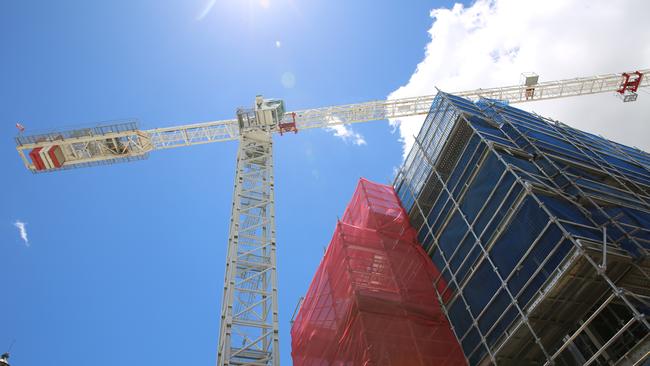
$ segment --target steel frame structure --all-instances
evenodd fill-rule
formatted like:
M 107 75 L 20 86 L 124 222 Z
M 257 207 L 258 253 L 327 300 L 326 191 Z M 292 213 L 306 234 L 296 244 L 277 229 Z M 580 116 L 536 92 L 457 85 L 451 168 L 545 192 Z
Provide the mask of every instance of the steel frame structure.
M 630 224 L 621 215 L 612 213 L 612 206 L 625 207 L 650 215 L 650 155 L 570 128 L 493 102 L 482 111 L 471 102 L 443 93 L 432 107 L 432 111 L 394 183 L 425 248 L 439 267 L 441 274 L 434 287 L 471 365 L 523 363 L 553 365 L 633 363 L 643 358 L 649 347 L 650 322 L 641 309 L 650 307 L 650 227 Z M 505 235 L 518 225 L 529 225 L 536 234 L 520 257 L 511 265 L 505 266 L 497 248 Z M 588 220 L 575 220 L 552 211 L 547 197 L 556 197 L 575 206 Z M 488 288 L 486 273 L 497 279 L 494 292 L 477 309 L 476 280 Z M 478 182 L 494 170 L 484 200 L 470 208 L 469 197 L 476 193 Z M 547 216 L 536 228 L 534 218 L 520 219 L 525 206 L 536 208 L 540 217 Z M 608 184 L 600 184 L 576 173 L 577 168 L 607 179 Z M 447 239 L 453 225 L 464 233 L 453 246 Z M 526 267 L 535 269 L 524 281 L 517 277 Z M 543 136 L 552 136 L 558 143 L 546 144 Z M 467 309 L 466 320 L 461 321 L 459 309 Z M 635 162 L 634 170 L 623 161 Z M 540 256 L 540 247 L 549 251 Z M 531 260 L 540 261 L 531 267 Z
M 284 119 L 270 123 L 242 126 L 240 119 L 232 119 L 145 130 L 140 130 L 135 121 L 28 136 L 22 134 L 16 138 L 18 152 L 26 168 L 34 172 L 49 171 L 121 162 L 146 158 L 151 151 L 225 141 L 240 140 L 229 239 L 218 351 L 218 365 L 279 365 L 278 316 L 274 206 L 272 135 L 281 131 L 282 120 L 292 125 L 292 130 L 323 128 L 339 125 L 428 114 L 435 95 L 424 96 L 310 109 L 284 113 Z M 616 92 L 622 83 L 620 73 L 542 83 L 534 85 L 519 85 L 501 88 L 481 89 L 458 93 L 466 98 L 475 99 L 482 97 L 497 99 L 508 99 L 512 103 L 606 92 Z M 62 168 L 38 170 L 25 153 L 31 150 L 55 146 L 59 146 L 65 159 Z M 650 87 L 650 79 L 643 78 L 637 87 Z M 650 74 L 650 69 L 642 69 L 639 74 Z
M 237 167 L 233 200 L 222 307 L 218 354 L 218 365 L 279 365 L 279 343 L 275 223 L 272 148 L 272 137 L 270 131 L 258 130 L 244 133 L 241 137 L 237 158 Z

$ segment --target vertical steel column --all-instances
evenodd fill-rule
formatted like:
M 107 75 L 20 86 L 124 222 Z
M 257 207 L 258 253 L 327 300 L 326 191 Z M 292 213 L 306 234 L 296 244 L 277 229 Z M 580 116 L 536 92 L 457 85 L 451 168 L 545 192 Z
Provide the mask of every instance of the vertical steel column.
M 279 348 L 275 226 L 273 169 L 272 152 L 272 137 L 269 131 L 258 129 L 242 133 L 239 145 L 227 258 L 218 353 L 218 365 L 279 365 Z

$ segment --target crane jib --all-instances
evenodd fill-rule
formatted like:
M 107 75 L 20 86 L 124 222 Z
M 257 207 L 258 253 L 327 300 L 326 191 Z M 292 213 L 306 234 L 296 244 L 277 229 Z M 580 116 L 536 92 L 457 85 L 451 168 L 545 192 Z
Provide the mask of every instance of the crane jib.
M 199 123 L 147 130 L 140 130 L 136 121 L 123 121 L 105 125 L 40 134 L 24 135 L 22 131 L 16 139 L 17 150 L 26 168 L 34 172 L 42 172 L 144 159 L 150 151 L 240 139 L 240 131 L 246 128 L 263 126 L 273 133 L 297 132 L 304 129 L 323 128 L 339 125 L 428 114 L 434 95 L 421 96 L 325 107 L 286 112 L 283 100 L 265 99 L 258 95 L 253 109 L 239 109 L 235 119 Z M 545 82 L 538 82 L 538 75 L 524 73 L 525 79 L 520 85 L 464 91 L 451 93 L 472 100 L 483 98 L 506 100 L 510 103 L 516 103 L 608 92 L 619 95 L 624 102 L 636 101 L 638 89 L 650 86 L 649 69 L 643 69 L 633 72 L 601 75 Z

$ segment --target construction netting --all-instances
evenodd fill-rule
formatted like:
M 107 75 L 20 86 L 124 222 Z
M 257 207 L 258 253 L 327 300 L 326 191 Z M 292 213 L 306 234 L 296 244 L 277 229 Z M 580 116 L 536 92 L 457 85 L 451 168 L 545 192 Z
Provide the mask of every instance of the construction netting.
M 311 284 L 291 329 L 292 343 L 292 358 L 295 365 L 466 365 L 465 358 L 436 297 L 433 282 L 439 275 L 431 261 L 416 240 L 416 235 L 392 187 L 361 179 L 343 217 L 337 224 L 333 237 Z

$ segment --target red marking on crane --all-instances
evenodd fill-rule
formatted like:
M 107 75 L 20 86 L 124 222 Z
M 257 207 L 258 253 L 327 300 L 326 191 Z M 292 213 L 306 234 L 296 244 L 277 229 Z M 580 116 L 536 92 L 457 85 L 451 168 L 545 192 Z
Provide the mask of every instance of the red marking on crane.
M 279 123 L 279 131 L 281 135 L 286 132 L 292 132 L 297 133 L 298 131 L 296 126 L 295 119 L 296 115 L 294 111 L 291 114 L 291 118 L 290 122 L 284 123 Z
M 15 125 L 17 129 L 18 129 L 20 133 L 24 132 L 25 128 L 22 124 L 18 123 L 15 124 L 17 125 Z
M 29 155 L 37 171 L 38 170 L 43 170 L 45 169 L 45 165 L 40 156 L 40 152 L 42 149 L 42 147 L 37 147 L 30 151 Z
M 623 79 L 617 91 L 620 94 L 624 94 L 628 91 L 633 93 L 637 91 L 643 78 L 643 74 L 638 71 L 631 73 L 623 73 L 622 75 Z

